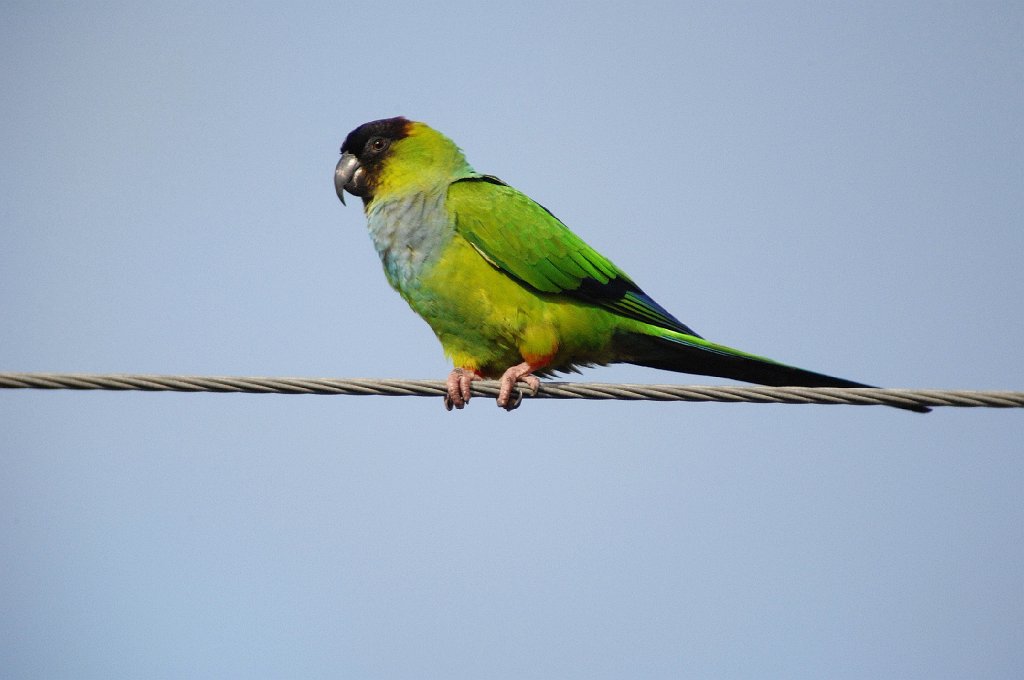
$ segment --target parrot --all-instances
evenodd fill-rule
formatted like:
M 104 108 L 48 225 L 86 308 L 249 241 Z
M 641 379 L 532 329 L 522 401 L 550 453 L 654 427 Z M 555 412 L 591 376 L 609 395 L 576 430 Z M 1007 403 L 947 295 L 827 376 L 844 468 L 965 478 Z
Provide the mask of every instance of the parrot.
M 552 212 L 497 177 L 475 171 L 454 141 L 427 125 L 400 116 L 363 123 L 346 135 L 335 171 L 335 192 L 344 205 L 346 192 L 361 199 L 369 233 L 388 282 L 431 328 L 454 366 L 445 383 L 444 407 L 462 409 L 470 401 L 473 380 L 500 379 L 498 406 L 510 411 L 518 406 L 523 396 L 516 386 L 522 380 L 535 395 L 540 387 L 539 378 L 592 366 L 625 363 L 685 373 L 720 377 L 771 386 L 864 387 L 868 385 L 802 369 L 704 339 L 649 296 L 625 273 L 568 228 Z M 926 407 L 906 406 L 908 410 L 927 412 Z

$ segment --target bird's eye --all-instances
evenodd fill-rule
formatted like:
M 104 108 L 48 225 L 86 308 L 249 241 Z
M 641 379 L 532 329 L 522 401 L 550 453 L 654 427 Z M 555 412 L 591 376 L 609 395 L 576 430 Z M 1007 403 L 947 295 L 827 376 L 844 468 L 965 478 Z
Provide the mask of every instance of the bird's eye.
M 367 144 L 367 151 L 374 153 L 379 153 L 385 150 L 389 144 L 389 140 L 384 137 L 377 136 L 370 139 Z

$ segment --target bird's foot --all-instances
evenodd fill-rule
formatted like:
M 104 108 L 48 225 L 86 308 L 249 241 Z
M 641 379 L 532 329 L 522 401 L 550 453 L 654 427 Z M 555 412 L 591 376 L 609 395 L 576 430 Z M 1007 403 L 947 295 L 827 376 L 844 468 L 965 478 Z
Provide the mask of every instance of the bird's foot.
M 500 380 L 500 387 L 497 402 L 498 406 L 508 411 L 514 410 L 520 405 L 523 395 L 521 391 L 515 389 L 517 382 L 522 381 L 527 383 L 531 389 L 532 395 L 536 395 L 540 387 L 540 382 L 538 378 L 530 373 L 538 367 L 525 362 L 506 370 Z
M 445 409 L 449 411 L 453 408 L 462 410 L 471 398 L 471 382 L 481 378 L 481 376 L 472 371 L 461 368 L 455 368 L 449 375 L 446 382 L 447 393 L 444 398 Z

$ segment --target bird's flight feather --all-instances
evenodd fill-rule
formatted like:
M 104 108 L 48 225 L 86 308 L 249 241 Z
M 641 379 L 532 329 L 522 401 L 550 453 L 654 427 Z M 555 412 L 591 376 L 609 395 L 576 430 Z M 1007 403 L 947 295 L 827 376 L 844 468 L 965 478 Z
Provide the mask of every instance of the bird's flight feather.
M 449 210 L 454 214 L 456 231 L 465 238 L 490 262 L 502 271 L 539 292 L 568 295 L 588 303 L 598 305 L 623 316 L 688 335 L 699 336 L 650 298 L 622 271 L 572 232 L 548 210 L 522 193 L 492 176 L 482 176 L 457 181 L 450 186 L 448 193 Z M 495 221 L 495 215 L 514 215 L 515 222 Z

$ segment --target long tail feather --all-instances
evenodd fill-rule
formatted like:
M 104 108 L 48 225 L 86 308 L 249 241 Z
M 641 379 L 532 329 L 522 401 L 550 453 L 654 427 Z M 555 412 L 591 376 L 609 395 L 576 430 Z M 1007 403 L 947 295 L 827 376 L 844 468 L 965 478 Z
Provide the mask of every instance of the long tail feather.
M 629 363 L 678 372 L 727 378 L 769 386 L 832 387 L 857 388 L 873 386 L 779 363 L 773 360 L 710 342 L 697 337 L 677 334 L 663 336 L 631 335 L 624 341 L 629 348 Z M 930 408 L 918 406 L 897 407 L 926 414 Z

